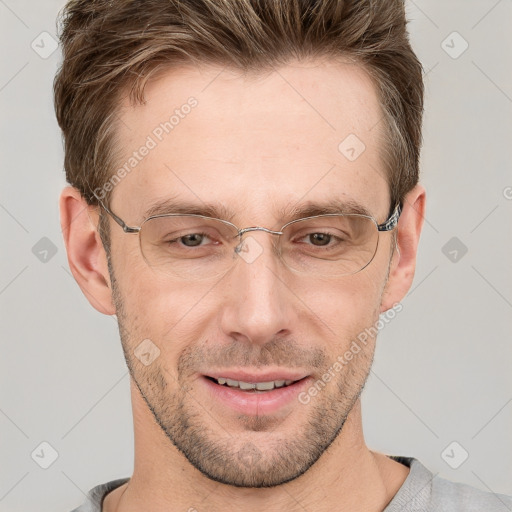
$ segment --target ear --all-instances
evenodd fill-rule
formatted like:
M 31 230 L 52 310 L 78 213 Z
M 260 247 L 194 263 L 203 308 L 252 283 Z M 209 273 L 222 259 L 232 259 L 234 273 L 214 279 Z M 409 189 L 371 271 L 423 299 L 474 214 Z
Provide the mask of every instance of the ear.
M 405 196 L 402 211 L 397 228 L 397 246 L 394 251 L 389 275 L 382 298 L 380 312 L 386 311 L 402 300 L 410 288 L 415 274 L 416 258 L 420 235 L 424 219 L 426 199 L 425 189 L 419 183 Z
M 75 187 L 65 187 L 61 194 L 59 203 L 60 209 L 61 227 L 64 239 L 70 270 L 82 291 L 92 306 L 100 312 L 110 316 L 116 313 L 112 298 L 110 278 L 108 271 L 107 258 L 98 232 L 96 228 L 99 218 L 96 207 L 88 204 Z

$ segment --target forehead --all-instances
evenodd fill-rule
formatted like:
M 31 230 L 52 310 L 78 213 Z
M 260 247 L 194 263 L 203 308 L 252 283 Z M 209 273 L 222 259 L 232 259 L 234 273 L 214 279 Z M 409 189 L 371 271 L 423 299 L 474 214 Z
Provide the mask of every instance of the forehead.
M 118 114 L 116 168 L 125 167 L 125 176 L 115 187 L 112 197 L 112 205 L 129 202 L 131 216 L 140 216 L 151 202 L 171 196 L 198 202 L 229 203 L 234 211 L 244 210 L 272 216 L 272 210 L 300 200 L 318 202 L 326 196 L 355 201 L 374 211 L 389 208 L 389 198 L 381 154 L 382 115 L 374 85 L 364 70 L 354 63 L 310 61 L 288 65 L 260 73 L 243 73 L 216 66 L 184 66 L 165 71 L 146 86 L 146 104 L 134 106 L 125 98 Z

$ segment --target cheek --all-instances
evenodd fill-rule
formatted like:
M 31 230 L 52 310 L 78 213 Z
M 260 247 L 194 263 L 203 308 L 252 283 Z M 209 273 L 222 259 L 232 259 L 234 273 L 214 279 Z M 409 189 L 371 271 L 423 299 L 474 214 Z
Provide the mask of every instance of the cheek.
M 168 326 L 185 314 L 187 307 L 197 299 L 183 283 L 169 278 L 148 266 L 141 253 L 137 237 L 129 238 L 125 235 L 125 239 L 117 240 L 118 244 L 113 254 L 112 260 L 118 289 L 122 298 L 124 313 L 127 321 L 140 331 L 153 332 L 154 328 L 163 325 Z
M 313 282 L 303 282 L 301 288 L 297 288 L 296 294 L 304 304 L 297 304 L 301 309 L 301 332 L 306 333 L 308 337 L 323 345 L 333 361 L 348 350 L 354 340 L 374 326 L 379 317 L 380 303 L 384 275 L 381 268 L 370 269 L 369 266 L 365 271 L 335 280 L 317 280 Z M 372 350 L 373 341 L 368 339 L 367 350 Z
M 378 309 L 383 287 L 383 273 L 368 268 L 356 274 L 334 279 L 316 279 L 296 283 L 294 291 L 301 301 L 321 318 L 326 320 L 328 319 L 334 322 L 345 322 L 347 318 L 356 320 L 369 316 L 373 316 Z
M 208 291 L 215 283 L 202 284 L 198 286 L 185 282 L 165 277 L 146 267 L 131 271 L 124 280 L 122 284 L 125 321 L 129 327 L 131 336 L 136 339 L 151 339 L 160 349 L 164 353 L 172 358 L 172 354 L 178 354 L 186 347 L 200 338 L 209 317 L 207 307 L 209 302 Z

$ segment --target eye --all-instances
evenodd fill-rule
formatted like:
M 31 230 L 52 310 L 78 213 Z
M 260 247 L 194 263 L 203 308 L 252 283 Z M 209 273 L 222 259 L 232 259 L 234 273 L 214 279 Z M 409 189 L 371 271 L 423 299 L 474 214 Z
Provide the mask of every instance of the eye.
M 312 245 L 319 246 L 325 246 L 329 244 L 332 238 L 332 235 L 325 233 L 313 233 L 308 235 L 307 234 L 307 238 L 311 241 Z
M 203 232 L 192 232 L 182 235 L 178 235 L 170 233 L 161 240 L 160 244 L 169 248 L 179 249 L 182 248 L 188 248 L 205 247 L 219 244 L 219 242 L 217 241 L 208 234 Z
M 188 247 L 196 247 L 204 244 L 202 242 L 208 239 L 208 235 L 201 233 L 192 233 L 180 237 L 172 241 L 180 240 L 182 244 Z
M 324 231 L 317 231 L 315 232 L 310 232 L 306 234 L 302 234 L 295 238 L 297 242 L 305 244 L 306 246 L 322 248 L 323 247 L 328 248 L 332 248 L 336 247 L 345 242 L 345 239 L 340 236 Z

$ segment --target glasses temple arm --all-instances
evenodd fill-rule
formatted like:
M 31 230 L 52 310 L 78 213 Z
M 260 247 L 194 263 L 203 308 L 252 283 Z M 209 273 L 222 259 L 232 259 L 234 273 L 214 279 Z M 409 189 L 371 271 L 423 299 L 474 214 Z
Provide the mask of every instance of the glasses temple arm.
M 379 231 L 390 231 L 396 227 L 402 211 L 402 207 L 401 203 L 398 203 L 395 208 L 393 212 L 389 217 L 384 223 L 377 226 Z
M 140 231 L 140 227 L 131 227 L 126 224 L 122 219 L 115 214 L 107 207 L 106 207 L 102 201 L 98 199 L 99 203 L 104 210 L 113 218 L 115 222 L 119 224 L 122 228 L 124 232 L 129 233 L 137 233 Z

